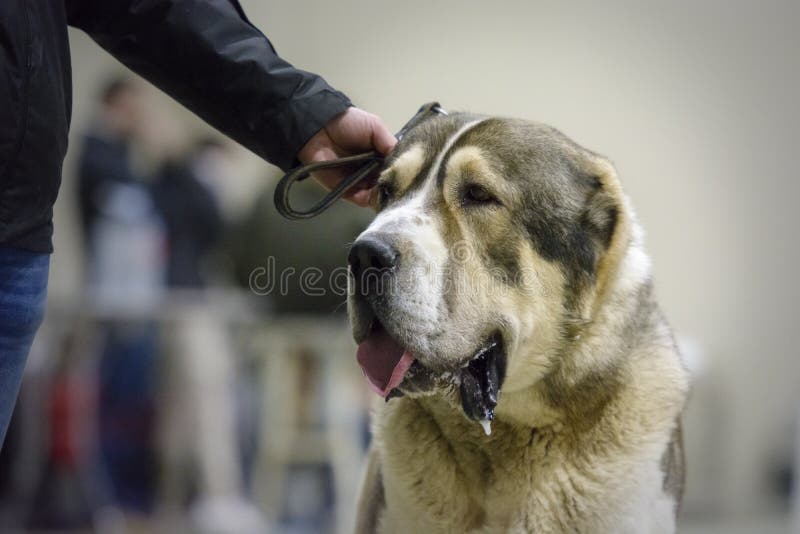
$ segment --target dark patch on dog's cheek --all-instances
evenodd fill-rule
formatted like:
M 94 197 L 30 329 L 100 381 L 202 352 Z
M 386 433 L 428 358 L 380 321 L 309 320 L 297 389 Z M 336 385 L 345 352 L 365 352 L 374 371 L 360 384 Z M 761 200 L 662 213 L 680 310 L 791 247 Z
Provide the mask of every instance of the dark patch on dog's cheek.
M 565 300 L 566 311 L 572 311 L 577 307 L 581 292 L 594 281 L 597 253 L 591 239 L 578 224 L 552 217 L 545 219 L 537 210 L 531 209 L 526 222 L 526 228 L 535 251 L 547 261 L 555 262 L 561 265 L 566 275 Z
M 595 283 L 598 261 L 611 244 L 618 223 L 619 209 L 614 198 L 603 188 L 600 179 L 596 176 L 570 171 L 571 185 L 577 187 L 575 193 L 584 199 L 580 210 L 571 214 L 565 210 L 560 212 L 556 204 L 536 209 L 537 204 L 545 202 L 544 199 L 528 198 L 527 230 L 534 248 L 544 259 L 560 264 L 565 274 L 564 306 L 568 316 L 579 309 L 584 292 Z M 564 336 L 569 337 L 575 334 L 573 326 L 580 326 L 578 319 L 575 325 L 565 325 Z
M 588 236 L 583 235 L 579 226 L 574 223 L 553 216 L 546 218 L 540 214 L 546 210 L 529 209 L 526 228 L 536 251 L 546 260 L 559 263 L 569 268 L 570 272 L 577 274 L 583 273 L 590 274 L 594 269 L 595 255 Z

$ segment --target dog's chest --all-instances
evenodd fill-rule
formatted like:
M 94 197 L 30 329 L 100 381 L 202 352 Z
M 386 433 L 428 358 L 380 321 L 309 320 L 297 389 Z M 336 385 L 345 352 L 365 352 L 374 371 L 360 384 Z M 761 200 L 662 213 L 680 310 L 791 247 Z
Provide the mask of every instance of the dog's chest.
M 444 423 L 431 414 L 418 411 L 409 402 L 405 407 L 385 411 L 379 422 L 378 435 L 381 467 L 387 504 L 381 519 L 382 532 L 542 532 L 597 532 L 600 526 L 611 532 L 627 532 L 621 525 L 632 519 L 628 500 L 639 490 L 633 487 L 611 487 L 607 477 L 630 478 L 632 473 L 624 473 L 625 466 L 609 466 L 601 472 L 589 462 L 585 465 L 577 464 L 564 437 L 548 430 L 519 431 L 496 422 L 491 436 L 484 436 L 478 424 L 457 420 Z M 643 502 L 635 508 L 646 512 L 653 503 Z
M 525 518 L 528 504 L 545 498 L 540 486 L 553 465 L 558 465 L 557 439 L 552 433 L 537 431 L 522 434 L 495 422 L 491 436 L 485 436 L 479 424 L 459 420 L 443 422 L 429 412 L 418 410 L 409 402 L 405 407 L 385 410 L 379 422 L 378 434 L 381 466 L 387 503 L 383 524 L 387 533 L 414 528 L 427 532 L 446 531 L 507 531 L 510 524 L 517 521 L 530 522 L 534 518 Z

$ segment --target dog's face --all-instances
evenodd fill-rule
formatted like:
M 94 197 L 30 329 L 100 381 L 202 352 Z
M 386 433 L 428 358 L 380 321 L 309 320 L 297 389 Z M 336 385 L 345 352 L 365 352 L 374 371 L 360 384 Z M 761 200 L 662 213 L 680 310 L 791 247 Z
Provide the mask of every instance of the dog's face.
M 378 216 L 354 243 L 349 256 L 352 284 L 348 306 L 355 340 L 359 345 L 358 360 L 374 388 L 383 395 L 402 394 L 458 393 L 467 416 L 490 421 L 501 385 L 507 391 L 526 387 L 542 377 L 552 365 L 560 347 L 579 334 L 581 324 L 590 315 L 593 298 L 602 282 L 602 263 L 609 252 L 622 214 L 621 195 L 611 166 L 600 157 L 582 148 L 548 126 L 522 121 L 458 114 L 429 120 L 412 130 L 397 146 L 379 178 L 375 201 Z

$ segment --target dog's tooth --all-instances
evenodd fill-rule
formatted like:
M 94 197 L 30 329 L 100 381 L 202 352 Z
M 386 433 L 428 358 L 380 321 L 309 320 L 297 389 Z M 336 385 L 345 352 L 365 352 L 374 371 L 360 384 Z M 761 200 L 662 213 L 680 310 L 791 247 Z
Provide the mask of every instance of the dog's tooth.
M 400 390 L 397 388 L 393 388 L 388 394 L 385 398 L 385 402 L 388 403 L 390 399 L 396 398 L 403 397 L 404 393 Z
M 485 418 L 479 421 L 486 435 L 487 436 L 491 435 L 491 422 L 489 419 Z
M 489 406 L 492 408 L 497 404 L 499 389 L 499 377 L 498 372 L 493 355 L 489 355 L 487 361 L 485 370 L 486 388 L 486 393 Z

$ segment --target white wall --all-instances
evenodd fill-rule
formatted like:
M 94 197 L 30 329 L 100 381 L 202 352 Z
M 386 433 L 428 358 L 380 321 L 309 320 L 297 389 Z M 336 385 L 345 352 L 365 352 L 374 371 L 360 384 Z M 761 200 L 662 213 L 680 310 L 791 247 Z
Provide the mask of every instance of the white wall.
M 302 68 L 320 73 L 363 107 L 381 115 L 397 130 L 424 101 L 438 99 L 448 108 L 531 118 L 553 124 L 583 144 L 612 158 L 647 230 L 661 301 L 676 330 L 701 344 L 723 395 L 719 402 L 726 414 L 713 446 L 722 465 L 720 491 L 729 509 L 750 510 L 764 505 L 764 464 L 791 433 L 787 427 L 800 402 L 797 388 L 800 377 L 800 330 L 794 305 L 800 295 L 797 280 L 800 183 L 797 162 L 800 137 L 800 31 L 800 3 L 794 1 L 730 2 L 718 1 L 626 2 L 596 3 L 440 1 L 287 1 L 241 0 L 254 23 L 263 29 L 283 56 Z M 74 34 L 76 124 L 85 123 L 92 81 L 112 63 L 82 35 Z M 70 288 L 78 266 L 68 258 L 71 231 L 67 212 L 59 207 L 56 261 L 52 280 L 56 290 Z M 689 462 L 706 462 L 705 457 L 690 452 Z

